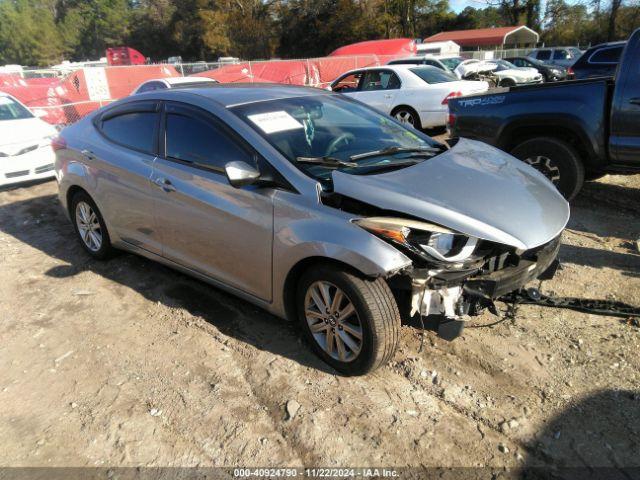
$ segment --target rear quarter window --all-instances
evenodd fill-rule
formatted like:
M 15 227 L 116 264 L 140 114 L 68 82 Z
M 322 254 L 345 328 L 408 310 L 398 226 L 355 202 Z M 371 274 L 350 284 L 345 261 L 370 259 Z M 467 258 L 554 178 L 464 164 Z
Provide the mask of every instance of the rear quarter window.
M 600 49 L 594 52 L 589 58 L 589 63 L 596 64 L 618 64 L 623 48 L 622 46 L 617 46 L 615 47 L 609 47 Z

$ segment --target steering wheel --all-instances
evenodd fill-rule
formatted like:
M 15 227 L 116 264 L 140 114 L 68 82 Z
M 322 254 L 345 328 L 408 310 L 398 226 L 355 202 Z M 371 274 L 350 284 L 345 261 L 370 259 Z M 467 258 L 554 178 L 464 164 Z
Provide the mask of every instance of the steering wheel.
M 348 145 L 351 141 L 355 140 L 355 136 L 351 133 L 346 132 L 338 136 L 338 137 L 331 141 L 326 150 L 325 156 L 331 155 L 337 151 L 341 143 Z

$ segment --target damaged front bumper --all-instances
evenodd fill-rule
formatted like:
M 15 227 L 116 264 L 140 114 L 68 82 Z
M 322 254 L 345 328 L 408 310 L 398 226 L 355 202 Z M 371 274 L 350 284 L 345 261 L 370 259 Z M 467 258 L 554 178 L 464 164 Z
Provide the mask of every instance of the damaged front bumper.
M 481 269 L 445 273 L 437 270 L 413 268 L 404 275 L 405 287 L 411 289 L 410 316 L 426 317 L 435 315 L 440 317 L 437 326 L 439 336 L 448 340 L 452 340 L 461 334 L 465 324 L 471 315 L 476 315 L 486 307 L 492 306 L 495 299 L 522 288 L 529 282 L 536 279 L 546 280 L 553 277 L 559 264 L 557 257 L 560 246 L 560 236 L 540 247 L 519 253 L 512 252 L 509 259 L 494 257 L 487 260 Z

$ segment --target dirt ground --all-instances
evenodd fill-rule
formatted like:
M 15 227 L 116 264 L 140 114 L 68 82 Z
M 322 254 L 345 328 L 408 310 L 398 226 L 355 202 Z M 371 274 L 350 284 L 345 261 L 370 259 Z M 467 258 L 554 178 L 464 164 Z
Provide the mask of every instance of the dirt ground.
M 0 192 L 0 466 L 450 466 L 485 467 L 499 473 L 504 467 L 541 466 L 591 466 L 640 467 L 640 329 L 637 324 L 614 318 L 532 306 L 520 306 L 516 320 L 482 328 L 468 328 L 462 337 L 450 343 L 427 331 L 424 350 L 419 355 L 420 331 L 407 325 L 402 330 L 401 347 L 392 363 L 367 377 L 345 378 L 326 368 L 299 339 L 298 328 L 223 292 L 145 259 L 124 253 L 105 263 L 93 261 L 81 250 L 57 202 L 55 181 Z M 560 254 L 564 267 L 542 290 L 565 296 L 613 299 L 640 306 L 640 255 L 635 242 L 640 236 L 640 176 L 610 176 L 587 184 L 573 206 L 572 217 Z M 497 320 L 487 313 L 472 322 L 479 327 Z M 286 403 L 300 406 L 291 419 Z

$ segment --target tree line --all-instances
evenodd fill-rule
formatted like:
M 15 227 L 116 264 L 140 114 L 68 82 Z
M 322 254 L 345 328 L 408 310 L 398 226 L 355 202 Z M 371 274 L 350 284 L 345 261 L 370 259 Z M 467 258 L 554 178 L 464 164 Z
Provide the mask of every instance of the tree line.
M 245 59 L 322 57 L 342 45 L 363 40 L 400 37 L 423 38 L 441 31 L 517 25 L 526 25 L 542 33 L 541 41 L 555 45 L 585 45 L 627 37 L 640 23 L 640 0 L 587 0 L 569 3 L 565 0 L 547 0 L 541 10 L 541 0 L 487 0 L 477 8 L 467 7 L 459 13 L 452 12 L 448 0 L 0 0 L 0 64 L 13 63 L 34 66 L 43 66 L 57 63 L 64 59 L 73 60 L 96 59 L 103 56 L 107 47 L 127 45 L 135 48 L 156 62 L 179 54 L 185 61 L 214 60 L 221 56 L 235 56 Z

